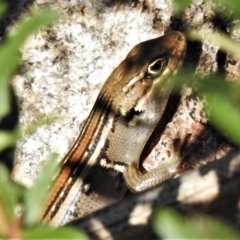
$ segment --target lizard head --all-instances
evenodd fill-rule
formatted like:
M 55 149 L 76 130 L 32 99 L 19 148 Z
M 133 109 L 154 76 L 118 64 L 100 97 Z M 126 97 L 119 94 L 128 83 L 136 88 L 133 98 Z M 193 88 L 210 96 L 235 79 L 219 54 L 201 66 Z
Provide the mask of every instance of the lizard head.
M 105 83 L 103 90 L 103 97 L 105 91 L 107 97 L 108 95 L 112 106 L 112 110 L 120 113 L 120 115 L 125 116 L 132 112 L 140 112 L 144 111 L 147 105 L 146 103 L 154 100 L 160 95 L 167 94 L 168 97 L 169 93 L 169 90 L 165 93 L 164 92 L 169 78 L 180 66 L 185 55 L 187 43 L 184 34 L 179 32 L 171 32 L 163 36 L 140 43 L 133 47 L 126 57 L 112 73 Z

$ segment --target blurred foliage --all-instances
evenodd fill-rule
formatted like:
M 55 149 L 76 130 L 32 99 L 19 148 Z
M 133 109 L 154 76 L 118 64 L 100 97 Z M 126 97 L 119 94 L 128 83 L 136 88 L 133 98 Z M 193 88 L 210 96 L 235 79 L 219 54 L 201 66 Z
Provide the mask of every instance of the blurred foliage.
M 85 235 L 69 227 L 63 227 L 58 229 L 54 229 L 50 227 L 39 224 L 39 220 L 44 201 L 46 199 L 48 188 L 52 182 L 52 177 L 57 171 L 57 155 L 53 153 L 43 169 L 42 173 L 37 179 L 35 185 L 31 189 L 27 189 L 11 179 L 10 174 L 6 168 L 0 162 L 0 237 L 8 239 L 84 239 L 88 239 Z M 29 35 L 37 31 L 40 27 L 47 26 L 51 24 L 58 19 L 58 13 L 47 10 L 41 10 L 23 18 L 19 21 L 16 30 L 13 34 L 8 36 L 0 46 L 0 64 L 1 68 L 0 75 L 0 122 L 10 111 L 10 81 L 19 66 L 20 58 L 19 48 L 23 45 Z M 20 134 L 19 128 L 9 131 L 0 130 L 0 151 L 15 144 Z M 34 123 L 29 127 L 20 133 L 27 134 L 32 134 L 39 126 L 53 121 L 56 117 L 42 119 Z M 0 15 L 7 8 L 1 4 L 0 7 Z M 17 209 L 22 209 L 17 212 L 16 214 Z
M 185 0 L 179 1 L 175 0 L 174 2 L 173 0 L 173 13 L 176 14 L 177 14 L 183 11 L 188 5 L 192 3 L 192 0 Z
M 157 210 L 154 214 L 152 219 L 153 221 L 153 227 L 158 236 L 161 236 L 161 239 L 240 239 L 240 233 L 236 231 L 219 220 L 208 217 L 201 215 L 196 215 L 184 217 L 178 214 L 178 213 L 171 209 L 165 209 Z
M 206 100 L 205 108 L 209 115 L 209 119 L 211 123 L 233 142 L 240 144 L 240 130 L 239 126 L 240 114 L 240 110 L 239 106 L 240 100 L 240 86 L 237 80 L 234 84 L 225 81 L 224 76 L 210 76 L 206 81 L 192 72 L 185 71 L 180 71 L 180 73 L 172 79 L 175 85 L 175 89 L 181 88 L 184 84 L 197 89 L 198 93 L 204 96 Z M 207 41 L 219 47 L 219 49 L 228 54 L 230 54 L 234 57 L 240 59 L 240 43 L 232 39 L 224 33 L 217 30 L 214 31 L 192 30 L 187 33 L 188 39 L 196 41 Z M 221 0 L 213 1 L 209 0 L 208 3 L 212 5 L 218 14 L 227 15 L 232 17 L 232 21 L 234 21 L 234 16 L 239 16 L 239 2 L 234 0 L 226 1 Z M 175 0 L 173 6 L 178 6 L 178 9 L 184 10 L 189 4 L 186 0 L 182 2 Z M 197 2 L 193 0 L 190 2 Z
M 81 239 L 86 240 L 89 238 L 79 231 L 69 227 L 63 227 L 56 229 L 49 226 L 44 226 L 39 223 L 39 219 L 44 202 L 48 192 L 48 187 L 52 181 L 52 177 L 57 171 L 57 155 L 53 153 L 43 168 L 43 170 L 39 177 L 36 179 L 34 187 L 27 189 L 12 180 L 8 171 L 1 163 L 0 166 L 0 182 L 1 186 L 0 197 L 0 237 L 7 239 Z M 16 214 L 16 209 L 20 209 Z

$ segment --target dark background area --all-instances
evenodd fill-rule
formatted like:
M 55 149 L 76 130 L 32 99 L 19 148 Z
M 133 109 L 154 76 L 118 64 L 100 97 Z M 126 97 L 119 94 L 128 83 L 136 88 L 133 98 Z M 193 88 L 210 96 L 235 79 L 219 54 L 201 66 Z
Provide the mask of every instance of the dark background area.
M 5 35 L 7 26 L 8 26 L 13 23 L 13 21 L 17 19 L 21 13 L 25 9 L 31 4 L 35 1 L 33 0 L 3 0 L 3 2 L 7 4 L 8 8 L 7 7 L 7 12 L 1 17 L 0 24 L 0 36 L 1 38 Z

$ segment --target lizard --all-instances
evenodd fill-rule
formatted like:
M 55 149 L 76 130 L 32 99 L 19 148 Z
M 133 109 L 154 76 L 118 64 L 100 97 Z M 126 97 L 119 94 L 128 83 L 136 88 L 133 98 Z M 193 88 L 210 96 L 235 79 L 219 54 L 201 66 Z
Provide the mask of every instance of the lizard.
M 165 162 L 160 166 L 148 172 L 141 171 L 139 159 L 145 145 L 154 130 L 164 111 L 171 91 L 169 79 L 179 68 L 184 58 L 187 45 L 186 37 L 180 32 L 170 32 L 160 37 L 142 42 L 133 47 L 126 57 L 111 74 L 104 84 L 88 117 L 85 122 L 81 131 L 75 142 L 63 160 L 60 171 L 51 189 L 41 216 L 42 222 L 55 226 L 63 225 L 73 219 L 85 216 L 122 199 L 128 191 L 139 192 L 157 185 L 183 171 L 180 161 Z

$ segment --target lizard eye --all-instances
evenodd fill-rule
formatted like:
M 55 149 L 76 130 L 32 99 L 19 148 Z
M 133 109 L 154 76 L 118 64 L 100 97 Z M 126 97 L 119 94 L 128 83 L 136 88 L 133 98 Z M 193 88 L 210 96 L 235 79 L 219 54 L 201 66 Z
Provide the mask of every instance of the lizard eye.
M 159 74 L 166 68 L 167 64 L 167 60 L 162 58 L 160 58 L 156 60 L 150 64 L 149 65 L 147 69 L 148 73 L 149 74 L 154 76 L 155 75 Z

